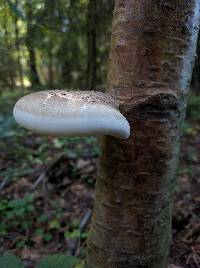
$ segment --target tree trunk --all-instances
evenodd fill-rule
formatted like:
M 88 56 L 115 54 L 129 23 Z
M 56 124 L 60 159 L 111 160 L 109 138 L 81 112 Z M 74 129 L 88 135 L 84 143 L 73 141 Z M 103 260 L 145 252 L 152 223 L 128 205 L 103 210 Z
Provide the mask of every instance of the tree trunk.
M 54 87 L 54 76 L 53 63 L 53 59 L 52 46 L 48 46 L 48 58 L 49 56 L 48 63 L 48 87 L 51 89 L 55 88 Z M 49 43 L 50 44 L 52 44 L 51 39 Z
M 21 62 L 21 53 L 19 39 L 19 35 L 18 22 L 18 18 L 16 15 L 14 18 L 15 37 L 15 41 L 17 53 L 17 58 L 18 70 L 20 82 L 22 89 L 24 89 L 23 74 L 23 70 Z M 18 9 L 19 0 L 15 0 L 15 4 Z
M 74 71 L 73 68 L 73 62 L 76 62 L 78 59 L 76 54 L 80 53 L 79 52 L 78 43 L 76 38 L 75 42 L 73 36 L 77 31 L 76 24 L 75 22 L 76 18 L 76 12 L 75 12 L 77 4 L 77 0 L 70 0 L 69 3 L 67 12 L 68 24 L 68 31 L 65 35 L 65 39 L 64 37 L 63 42 L 61 45 L 60 53 L 62 65 L 62 82 L 65 87 L 70 87 L 73 82 L 73 77 L 72 72 Z M 70 39 L 70 42 L 67 41 Z
M 45 19 L 46 25 L 49 29 L 51 32 L 50 37 L 49 35 L 49 40 L 47 48 L 48 56 L 48 87 L 51 89 L 53 89 L 54 85 L 54 65 L 53 67 L 54 62 L 53 47 L 54 43 L 53 36 L 53 32 L 56 31 L 55 28 L 55 13 L 54 15 L 56 8 L 56 1 L 54 0 L 48 1 L 50 0 L 45 0 Z
M 180 124 L 184 117 L 187 96 L 190 83 L 198 33 L 199 13 L 200 0 L 182 0 L 178 1 L 164 0 L 151 0 L 147 1 L 137 0 L 116 0 L 112 33 L 112 39 L 108 79 L 108 92 L 120 101 L 120 109 L 129 121 L 131 128 L 131 137 L 127 140 L 121 140 L 106 136 L 102 143 L 102 154 L 100 159 L 96 190 L 96 197 L 90 237 L 88 243 L 87 268 L 142 268 L 167 268 L 170 241 L 172 201 L 179 148 L 180 130 Z
M 97 63 L 97 50 L 96 39 L 97 35 L 96 33 L 97 15 L 97 0 L 89 0 L 88 7 L 88 32 L 87 36 L 88 50 L 88 54 L 87 73 L 87 87 L 92 90 L 93 89 L 94 91 L 96 83 Z
M 197 56 L 196 61 L 194 67 L 193 75 L 192 80 L 192 89 L 195 93 L 199 95 L 200 93 L 200 36 L 199 34 L 197 49 Z
M 9 70 L 6 71 L 3 75 L 1 74 L 0 80 L 11 90 L 16 87 L 15 82 L 15 73 L 12 67 L 12 66 L 6 64 L 6 66 Z M 9 17 L 9 15 L 7 11 L 3 21 L 4 37 L 4 42 L 6 50 L 5 51 L 10 48 L 10 40 L 8 27 L 9 23 L 8 19 Z M 1 57 L 7 57 L 6 52 L 5 55 L 1 55 Z M 5 74 L 6 72 L 6 76 Z M 6 63 L 6 60 L 5 61 Z
M 36 60 L 36 56 L 34 44 L 35 44 L 35 27 L 33 24 L 33 11 L 32 0 L 28 0 L 26 4 L 27 14 L 27 20 L 28 18 L 27 27 L 27 48 L 29 53 L 29 57 L 30 75 L 30 80 L 33 87 L 40 85 L 40 81 L 37 69 Z

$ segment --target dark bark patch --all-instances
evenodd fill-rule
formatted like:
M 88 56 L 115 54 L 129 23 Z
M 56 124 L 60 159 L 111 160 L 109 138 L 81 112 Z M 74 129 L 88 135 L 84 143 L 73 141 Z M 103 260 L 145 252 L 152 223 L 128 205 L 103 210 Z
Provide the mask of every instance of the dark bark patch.
M 154 119 L 158 119 L 162 120 L 166 119 L 168 121 L 172 119 L 176 119 L 180 118 L 181 111 L 180 110 L 180 105 L 177 100 L 176 97 L 170 94 L 158 94 L 148 98 L 147 100 L 134 107 L 133 108 L 130 112 L 133 115 L 138 118 L 146 119 L 150 118 L 154 120 Z

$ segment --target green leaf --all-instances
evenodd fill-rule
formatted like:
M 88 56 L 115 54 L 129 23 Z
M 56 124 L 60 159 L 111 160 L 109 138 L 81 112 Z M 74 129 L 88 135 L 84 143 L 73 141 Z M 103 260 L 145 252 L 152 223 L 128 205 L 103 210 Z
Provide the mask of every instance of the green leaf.
M 78 263 L 74 265 L 76 266 L 73 268 L 84 268 L 85 266 L 85 261 L 83 260 Z
M 48 220 L 48 216 L 46 215 L 42 215 L 38 217 L 37 222 L 42 223 L 49 221 Z
M 87 238 L 89 235 L 89 233 L 85 232 L 81 232 L 80 230 L 76 229 L 71 232 L 68 231 L 64 232 L 64 236 L 66 239 L 73 238 Z
M 54 229 L 58 230 L 60 227 L 60 223 L 57 219 L 53 219 L 55 220 L 50 221 L 49 226 L 50 229 Z
M 40 228 L 36 229 L 35 235 L 36 234 L 38 236 L 43 236 L 44 234 L 44 229 Z
M 0 268 L 24 268 L 24 266 L 22 262 L 21 263 L 20 259 L 13 255 L 9 253 L 5 253 L 1 258 L 0 256 Z
M 81 237 L 81 231 L 77 229 L 75 230 L 71 231 L 73 232 L 67 231 L 65 232 L 64 235 L 66 239 L 71 238 L 77 238 Z
M 6 228 L 4 226 L 0 226 L 0 237 L 6 235 L 8 232 Z
M 26 21 L 26 19 L 24 15 L 18 8 L 11 0 L 5 0 L 8 4 L 10 8 L 11 11 L 19 18 L 20 18 L 24 21 Z
M 55 254 L 55 255 L 48 256 L 43 259 L 36 267 L 37 268 L 73 268 L 74 266 L 78 260 L 78 259 L 72 256 L 67 256 L 59 254 Z
M 52 240 L 53 238 L 52 234 L 50 233 L 46 233 L 42 235 L 44 236 L 43 237 L 44 241 L 48 242 Z

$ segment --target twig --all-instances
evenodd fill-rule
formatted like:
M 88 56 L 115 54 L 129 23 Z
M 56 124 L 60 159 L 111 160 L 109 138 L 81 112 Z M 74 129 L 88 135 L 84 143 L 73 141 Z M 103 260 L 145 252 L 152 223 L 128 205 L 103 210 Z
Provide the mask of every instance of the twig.
M 48 200 L 49 202 L 48 197 L 49 197 L 48 192 L 48 179 L 45 175 L 43 182 L 44 199 L 45 203 L 44 201 L 44 214 L 47 215 L 48 209 Z
M 82 234 L 90 222 L 92 214 L 92 211 L 91 210 L 87 212 L 86 213 L 80 223 L 79 228 L 80 232 L 80 236 L 76 238 L 70 239 L 68 242 L 68 244 L 67 255 L 74 256 L 78 255 L 77 254 L 78 245 L 80 245 L 80 242 Z
M 0 191 L 2 191 L 5 186 L 9 183 L 10 179 L 9 177 L 5 177 L 5 179 L 1 182 L 0 187 Z
M 199 223 L 195 225 L 194 225 L 187 235 L 186 236 L 185 238 L 184 236 L 184 241 L 189 243 L 194 240 L 194 237 L 198 237 L 198 236 L 200 233 L 200 223 Z
M 46 185 L 48 181 L 47 176 L 49 172 L 54 166 L 55 165 L 60 161 L 64 158 L 62 157 L 67 157 L 63 154 L 60 154 L 57 158 L 52 161 L 45 166 L 44 170 L 39 176 L 31 188 L 31 192 L 35 191 L 39 184 L 43 182 L 45 179 L 46 183 L 45 181 L 45 187 L 43 183 L 43 187 L 45 192 L 46 190 Z
M 5 177 L 1 183 L 0 184 L 0 191 L 1 191 L 6 187 L 12 182 L 14 175 L 13 177 L 13 173 L 15 176 L 23 176 L 28 175 L 33 171 L 30 169 L 26 170 L 21 170 L 17 172 L 16 171 L 12 172 L 9 172 L 9 174 L 5 176 Z M 1 174 L 2 176 L 4 175 L 2 174 Z
M 43 180 L 43 178 L 44 180 L 46 176 L 46 172 L 41 174 L 40 175 L 33 185 L 32 184 L 31 191 L 31 192 L 35 191 L 35 190 L 38 186 Z
M 84 216 L 80 224 L 79 228 L 81 233 L 83 233 L 86 228 L 88 225 L 91 219 L 92 213 L 91 209 L 90 211 L 87 212 Z

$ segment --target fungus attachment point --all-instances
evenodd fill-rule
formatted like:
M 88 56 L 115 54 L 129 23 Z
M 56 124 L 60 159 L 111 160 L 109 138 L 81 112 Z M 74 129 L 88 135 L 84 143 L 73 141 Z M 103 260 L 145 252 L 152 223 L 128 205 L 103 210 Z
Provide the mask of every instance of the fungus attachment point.
M 38 133 L 56 136 L 96 136 L 109 135 L 124 139 L 129 137 L 130 133 L 130 126 L 126 119 L 119 111 L 115 99 L 108 95 L 100 92 L 89 91 L 67 91 L 54 90 L 50 91 L 45 91 L 33 93 L 22 98 L 17 102 L 14 108 L 13 113 L 15 120 L 22 126 Z

